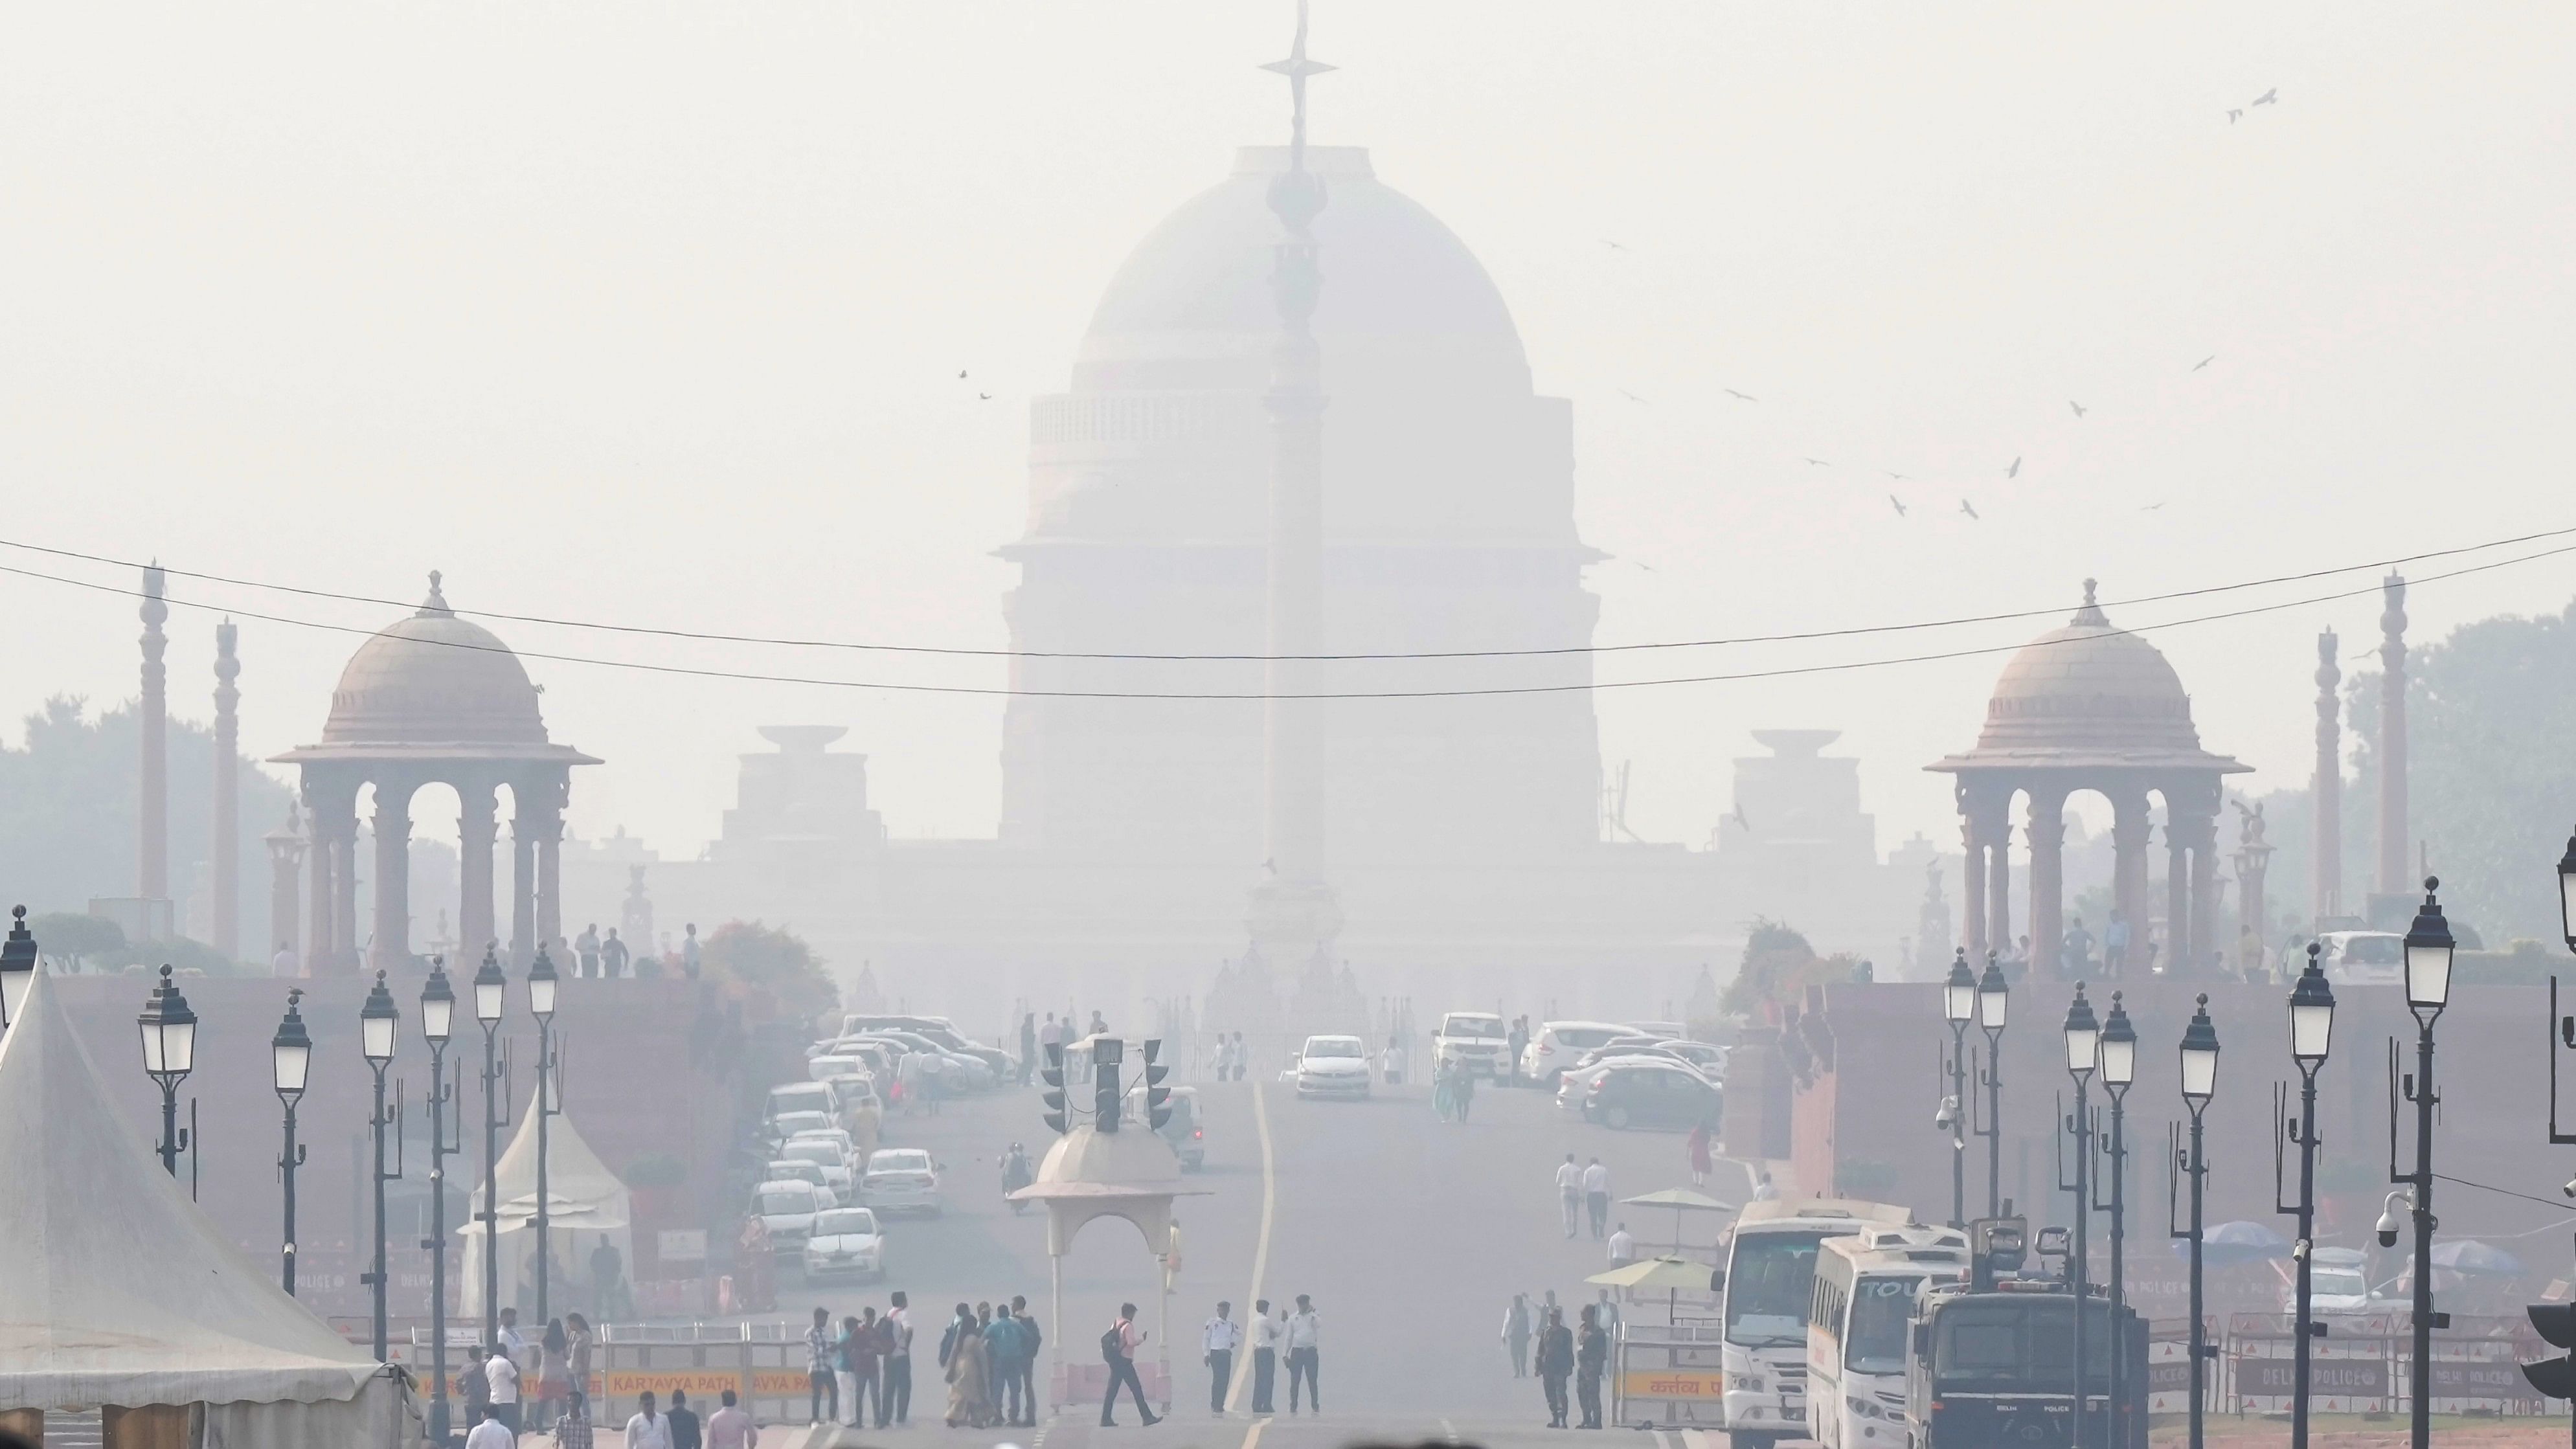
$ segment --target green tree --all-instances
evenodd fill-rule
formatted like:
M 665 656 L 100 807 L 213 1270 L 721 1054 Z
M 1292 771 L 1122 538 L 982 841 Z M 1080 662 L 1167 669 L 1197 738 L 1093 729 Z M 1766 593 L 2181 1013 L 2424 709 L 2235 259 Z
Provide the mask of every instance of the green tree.
M 1738 972 L 1728 986 L 1722 1003 L 1726 1011 L 1754 1016 L 1765 1005 L 1789 1005 L 1801 1000 L 1808 985 L 1844 984 L 1857 979 L 1859 962 L 1847 954 L 1819 958 L 1803 934 L 1788 925 L 1757 917 L 1751 928 Z
M 706 969 L 723 977 L 767 989 L 792 1010 L 809 1013 L 825 1012 L 838 1005 L 839 990 L 805 942 L 785 929 L 736 920 L 722 924 L 706 937 L 701 956 Z

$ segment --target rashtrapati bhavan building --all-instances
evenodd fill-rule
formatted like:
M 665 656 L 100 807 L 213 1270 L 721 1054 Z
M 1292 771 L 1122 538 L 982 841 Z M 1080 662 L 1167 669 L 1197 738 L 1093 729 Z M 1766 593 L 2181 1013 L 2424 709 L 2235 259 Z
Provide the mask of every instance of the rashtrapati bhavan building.
M 1589 678 L 1597 604 L 1583 571 L 1602 557 L 1577 534 L 1572 406 L 1539 394 L 1506 302 L 1463 242 L 1376 174 L 1360 148 L 1253 148 L 1148 234 L 1110 280 L 1074 357 L 1068 390 L 1033 402 L 1026 531 L 1000 551 L 1020 572 L 1002 604 L 1016 658 L 1001 750 L 1002 814 L 990 839 L 890 840 L 843 725 L 778 724 L 740 765 L 738 802 L 703 850 L 650 849 L 630 836 L 588 841 L 553 839 L 568 785 L 532 793 L 532 830 L 484 815 L 468 835 L 534 839 L 534 931 L 548 940 L 610 925 L 655 942 L 736 917 L 791 925 L 848 981 L 866 964 L 886 1000 L 988 1023 L 1011 1005 L 1109 1007 L 1216 992 L 1221 967 L 1265 969 L 1283 999 L 1302 981 L 1334 983 L 1344 1002 L 1411 996 L 1420 1012 L 1501 1002 L 1514 1011 L 1674 1013 L 1711 965 L 1722 981 L 1754 914 L 1791 919 L 1819 945 L 1893 961 L 1919 926 L 1930 847 L 1881 859 L 1850 760 L 1821 754 L 1830 732 L 1765 731 L 1772 754 L 1739 761 L 1736 815 L 1695 846 L 1638 841 L 1609 812 Z M 524 883 L 496 910 L 491 889 L 464 892 L 460 923 L 525 952 Z M 1277 709 L 1270 654 L 1471 656 L 1317 660 L 1284 675 L 1302 693 L 1357 695 Z M 588 762 L 544 741 L 526 674 L 494 639 L 532 751 Z M 337 956 L 356 960 L 356 905 L 330 904 Z M 410 949 L 428 951 L 433 902 L 411 891 Z M 388 634 L 453 628 L 438 598 Z M 369 655 L 366 690 L 400 689 L 383 648 Z M 1713 749 L 1759 721 L 1712 719 Z M 1541 692 L 1419 697 L 1419 691 L 1535 687 Z M 494 848 L 478 843 L 467 869 L 493 869 Z M 401 927 L 372 905 L 378 942 Z

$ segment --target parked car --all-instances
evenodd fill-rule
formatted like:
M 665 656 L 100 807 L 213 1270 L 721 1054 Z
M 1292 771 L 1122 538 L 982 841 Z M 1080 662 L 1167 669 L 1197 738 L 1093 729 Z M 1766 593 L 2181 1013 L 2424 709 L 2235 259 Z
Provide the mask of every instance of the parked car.
M 838 1130 L 839 1125 L 836 1119 L 820 1112 L 810 1111 L 798 1111 L 784 1114 L 771 1120 L 762 1133 L 762 1141 L 772 1148 L 780 1146 L 800 1133 L 811 1131 Z
M 1433 1036 L 1433 1064 L 1435 1071 L 1453 1062 L 1463 1065 L 1470 1074 L 1498 1078 L 1508 1074 L 1508 1028 L 1502 1017 L 1491 1013 L 1454 1011 L 1444 1014 Z
M 832 1207 L 849 1200 L 850 1193 L 833 1191 L 826 1178 L 823 1168 L 809 1161 L 782 1158 L 768 1161 L 763 1168 L 764 1181 L 803 1181 L 823 1190 L 833 1198 Z
M 842 1035 L 856 1035 L 880 1031 L 906 1032 L 923 1038 L 946 1051 L 963 1054 L 982 1060 L 998 1079 L 1016 1078 L 1018 1061 L 1011 1053 L 976 1041 L 959 1032 L 946 1017 L 851 1013 L 843 1018 Z
M 811 1234 L 816 1215 L 833 1205 L 826 1190 L 804 1181 L 781 1179 L 762 1182 L 754 1189 L 750 1211 L 763 1222 L 775 1254 L 800 1253 Z
M 1353 1036 L 1320 1035 L 1307 1037 L 1300 1052 L 1296 1072 L 1296 1090 L 1300 1096 L 1334 1096 L 1365 1097 L 1370 1094 L 1370 1061 L 1361 1039 Z
M 1582 1021 L 1552 1021 L 1543 1023 L 1524 1051 L 1522 1076 L 1550 1087 L 1585 1052 L 1606 1044 L 1616 1038 L 1636 1035 L 1630 1028 L 1618 1024 Z
M 802 1252 L 805 1275 L 809 1280 L 846 1275 L 872 1279 L 885 1276 L 885 1236 L 873 1211 L 863 1207 L 842 1207 L 818 1213 Z
M 811 1163 L 823 1173 L 823 1185 L 834 1193 L 837 1201 L 853 1201 L 853 1177 L 849 1149 L 828 1135 L 808 1134 L 792 1138 L 780 1147 L 778 1154 L 779 1159 Z
M 914 1148 L 891 1148 L 877 1150 L 868 1160 L 860 1188 L 863 1202 L 880 1212 L 917 1211 L 936 1217 L 943 1211 L 938 1165 L 926 1150 Z
M 1615 1128 L 1648 1127 L 1682 1130 L 1719 1120 L 1722 1102 L 1720 1092 L 1694 1072 L 1677 1064 L 1647 1061 L 1612 1066 L 1592 1081 L 1583 1102 L 1584 1118 Z
M 2320 967 L 2334 984 L 2402 984 L 2404 979 L 2404 936 L 2394 933 L 2370 931 L 2341 931 L 2320 933 Z

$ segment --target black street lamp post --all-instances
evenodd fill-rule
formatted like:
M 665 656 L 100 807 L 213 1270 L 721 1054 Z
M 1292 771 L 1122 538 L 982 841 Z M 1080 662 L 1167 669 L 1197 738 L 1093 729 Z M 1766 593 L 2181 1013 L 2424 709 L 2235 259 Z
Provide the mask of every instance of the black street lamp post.
M 484 1184 L 482 1220 L 484 1343 L 488 1351 L 498 1351 L 498 1307 L 499 1287 L 497 1221 L 498 1089 L 499 1068 L 496 1035 L 503 1013 L 507 981 L 498 962 L 495 948 L 487 944 L 487 954 L 473 982 L 474 1010 L 486 1038 L 482 1079 L 484 1106 Z
M 26 907 L 18 904 L 13 910 L 13 922 L 4 943 L 0 943 L 0 1033 L 4 1033 L 17 1014 L 33 980 L 39 956 L 38 945 L 25 925 Z
M 2089 1293 L 2088 1222 L 2091 1212 L 2090 1158 L 2093 1150 L 2089 1097 L 2090 1080 L 2098 1064 L 2101 1030 L 2080 981 L 2062 1027 L 2067 1069 L 2075 1084 L 2075 1109 L 2064 1125 L 2075 1136 L 2074 1181 L 2060 1186 L 2073 1195 L 2074 1219 L 2068 1269 L 2074 1309 L 2073 1329 L 2074 1409 L 2070 1442 L 2074 1449 L 2085 1449 L 2091 1395 L 2086 1344 Z
M 2205 1430 L 2205 1373 L 2212 1350 L 2207 1341 L 2204 1313 L 2204 1195 L 2207 1166 L 2203 1150 L 2203 1115 L 2214 1094 L 2220 1044 L 2207 1008 L 2208 996 L 2203 993 L 2180 1045 L 2181 1086 L 2190 1118 L 2188 1150 L 2174 1152 L 2175 1169 L 2190 1178 L 2190 1217 L 2188 1230 L 2173 1233 L 2189 1243 L 2190 1382 L 2188 1449 L 2203 1449 Z
M 529 975 L 530 1005 L 538 1023 L 540 1036 L 536 1099 L 538 1141 L 536 1171 L 535 1255 L 536 1323 L 550 1323 L 548 1301 L 550 1264 L 550 1215 L 548 1161 L 548 1121 L 554 1113 L 551 1084 L 555 1060 L 551 1024 L 559 977 L 544 945 L 540 945 Z
M 2276 1211 L 2297 1217 L 2298 1239 L 2294 1245 L 2295 1271 L 2294 1372 L 2291 1449 L 2308 1449 L 2312 1341 L 2320 1329 L 2311 1316 L 2315 1190 L 2317 1075 L 2329 1055 L 2335 1000 L 2320 965 L 2321 945 L 2310 942 L 2308 960 L 2289 998 L 2291 1053 L 2302 1078 L 2300 1118 L 2295 1125 L 2283 1123 L 2283 1135 L 2300 1147 L 2299 1197 L 2295 1206 L 2278 1202 L 2282 1163 L 2276 1142 Z M 2276 1116 L 2283 1110 L 2276 1097 Z
M 1953 1148 L 1953 1197 L 1950 1224 L 1953 1228 L 1965 1226 L 1965 1170 L 1968 1061 L 1963 1035 L 1977 1012 L 1977 980 L 1967 963 L 1964 948 L 1959 948 L 1943 990 L 1943 1012 L 1954 1037 L 1945 1069 L 1949 1080 L 1949 1093 L 1936 1117 L 1936 1126 L 1948 1128 Z
M 2425 879 L 2426 897 L 2403 942 L 2408 1008 L 2419 1025 L 2416 1072 L 2404 1080 L 2404 1093 L 2416 1111 L 2416 1147 L 2413 1171 L 2400 1174 L 2396 1159 L 2396 1102 L 2391 1101 L 2391 1182 L 2407 1184 L 2412 1201 L 2413 1237 L 2412 1362 L 2410 1369 L 2410 1444 L 2413 1449 L 2430 1449 L 2431 1333 L 2435 1327 L 2448 1327 L 2447 1316 L 2434 1311 L 2431 1254 L 2434 1234 L 2432 1144 L 2438 1096 L 2434 1083 L 2434 1024 L 2448 1003 L 2455 943 L 2437 899 L 2438 878 Z M 2391 1042 L 2392 1069 L 2397 1047 Z
M 176 1090 L 193 1069 L 193 1047 L 197 1018 L 172 980 L 173 968 L 165 963 L 160 969 L 160 982 L 147 999 L 147 1006 L 138 1018 L 146 1073 L 160 1089 L 163 1100 L 163 1128 L 158 1150 L 167 1172 L 175 1178 L 177 1153 L 189 1146 L 191 1136 L 176 1126 Z
M 432 1056 L 432 1072 L 427 1109 L 432 1138 L 430 1152 L 431 1230 L 422 1247 L 431 1255 L 432 1393 L 428 1427 L 431 1443 L 443 1446 L 448 1442 L 450 1419 L 446 1365 L 446 1241 L 444 1158 L 450 1151 L 447 1123 L 455 1089 L 443 1076 L 443 1055 L 451 1036 L 455 998 L 441 959 L 435 957 L 420 999 L 422 1025 Z
M 379 1362 L 388 1362 L 388 1289 L 386 1181 L 402 1176 L 399 1159 L 390 1175 L 386 1167 L 386 1130 L 401 1113 L 399 1102 L 389 1118 L 386 1099 L 386 1074 L 395 1054 L 399 1011 L 386 985 L 386 972 L 380 969 L 361 1010 L 362 1050 L 373 1075 L 373 1098 L 370 1122 L 374 1158 L 372 1192 L 374 1239 L 373 1270 L 365 1277 L 372 1289 L 373 1350 Z
M 296 1292 L 297 1248 L 296 1205 L 296 1173 L 307 1157 L 297 1140 L 297 1106 L 307 1086 L 312 1043 L 298 1007 L 303 990 L 289 989 L 287 1009 L 272 1040 L 273 1086 L 283 1106 L 283 1151 L 278 1163 L 283 1183 L 282 1287 L 292 1297 Z
M 2002 1084 L 2000 1073 L 2000 1038 L 2005 1028 L 2009 1003 L 2009 987 L 1991 950 L 1977 986 L 1978 1021 L 1988 1040 L 1986 1064 L 1981 1073 L 1987 1101 L 1984 1123 L 1973 1131 L 1987 1139 L 1989 1164 L 1987 1217 L 1996 1218 L 2002 1215 L 2000 1188 L 2000 1108 Z
M 2100 1078 L 2111 1100 L 2110 1133 L 2102 1144 L 2111 1184 L 2109 1203 L 2095 1206 L 2109 1213 L 2109 1299 L 2111 1332 L 2110 1393 L 2107 1415 L 2108 1443 L 2116 1448 L 2126 1442 L 2122 1433 L 2127 1349 L 2122 1313 L 2125 1302 L 2124 1254 L 2125 1216 L 2125 1094 L 2135 1079 L 2137 1036 L 2122 1001 L 2122 992 L 2115 991 L 2099 1040 Z

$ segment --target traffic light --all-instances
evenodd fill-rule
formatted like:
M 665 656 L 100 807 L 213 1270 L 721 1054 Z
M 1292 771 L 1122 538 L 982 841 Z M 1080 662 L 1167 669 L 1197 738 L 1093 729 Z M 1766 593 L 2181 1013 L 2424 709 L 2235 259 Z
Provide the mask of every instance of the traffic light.
M 1063 1048 L 1061 1044 L 1051 1043 L 1045 1047 L 1045 1063 L 1040 1072 L 1046 1087 L 1042 1099 L 1047 1109 L 1044 1115 L 1045 1123 L 1062 1135 L 1069 1130 L 1069 1115 L 1063 1065 Z
M 2562 1354 L 2557 1357 L 2520 1366 L 2525 1377 L 2536 1391 L 2549 1398 L 2576 1400 L 2576 1354 Z M 2576 1349 L 2576 1304 L 2534 1304 L 2527 1307 L 2527 1314 L 2536 1331 L 2548 1344 L 2564 1349 Z
M 1121 1096 L 1119 1068 L 1116 1063 L 1103 1061 L 1095 1064 L 1095 1125 L 1100 1132 L 1115 1133 L 1120 1125 Z
M 1149 1125 L 1152 1130 L 1159 1131 L 1168 1124 L 1171 1114 L 1169 1106 L 1170 1088 L 1160 1085 L 1168 1075 L 1169 1068 L 1157 1063 L 1161 1043 L 1159 1039 L 1147 1039 L 1142 1048 L 1145 1061 L 1145 1100 Z

